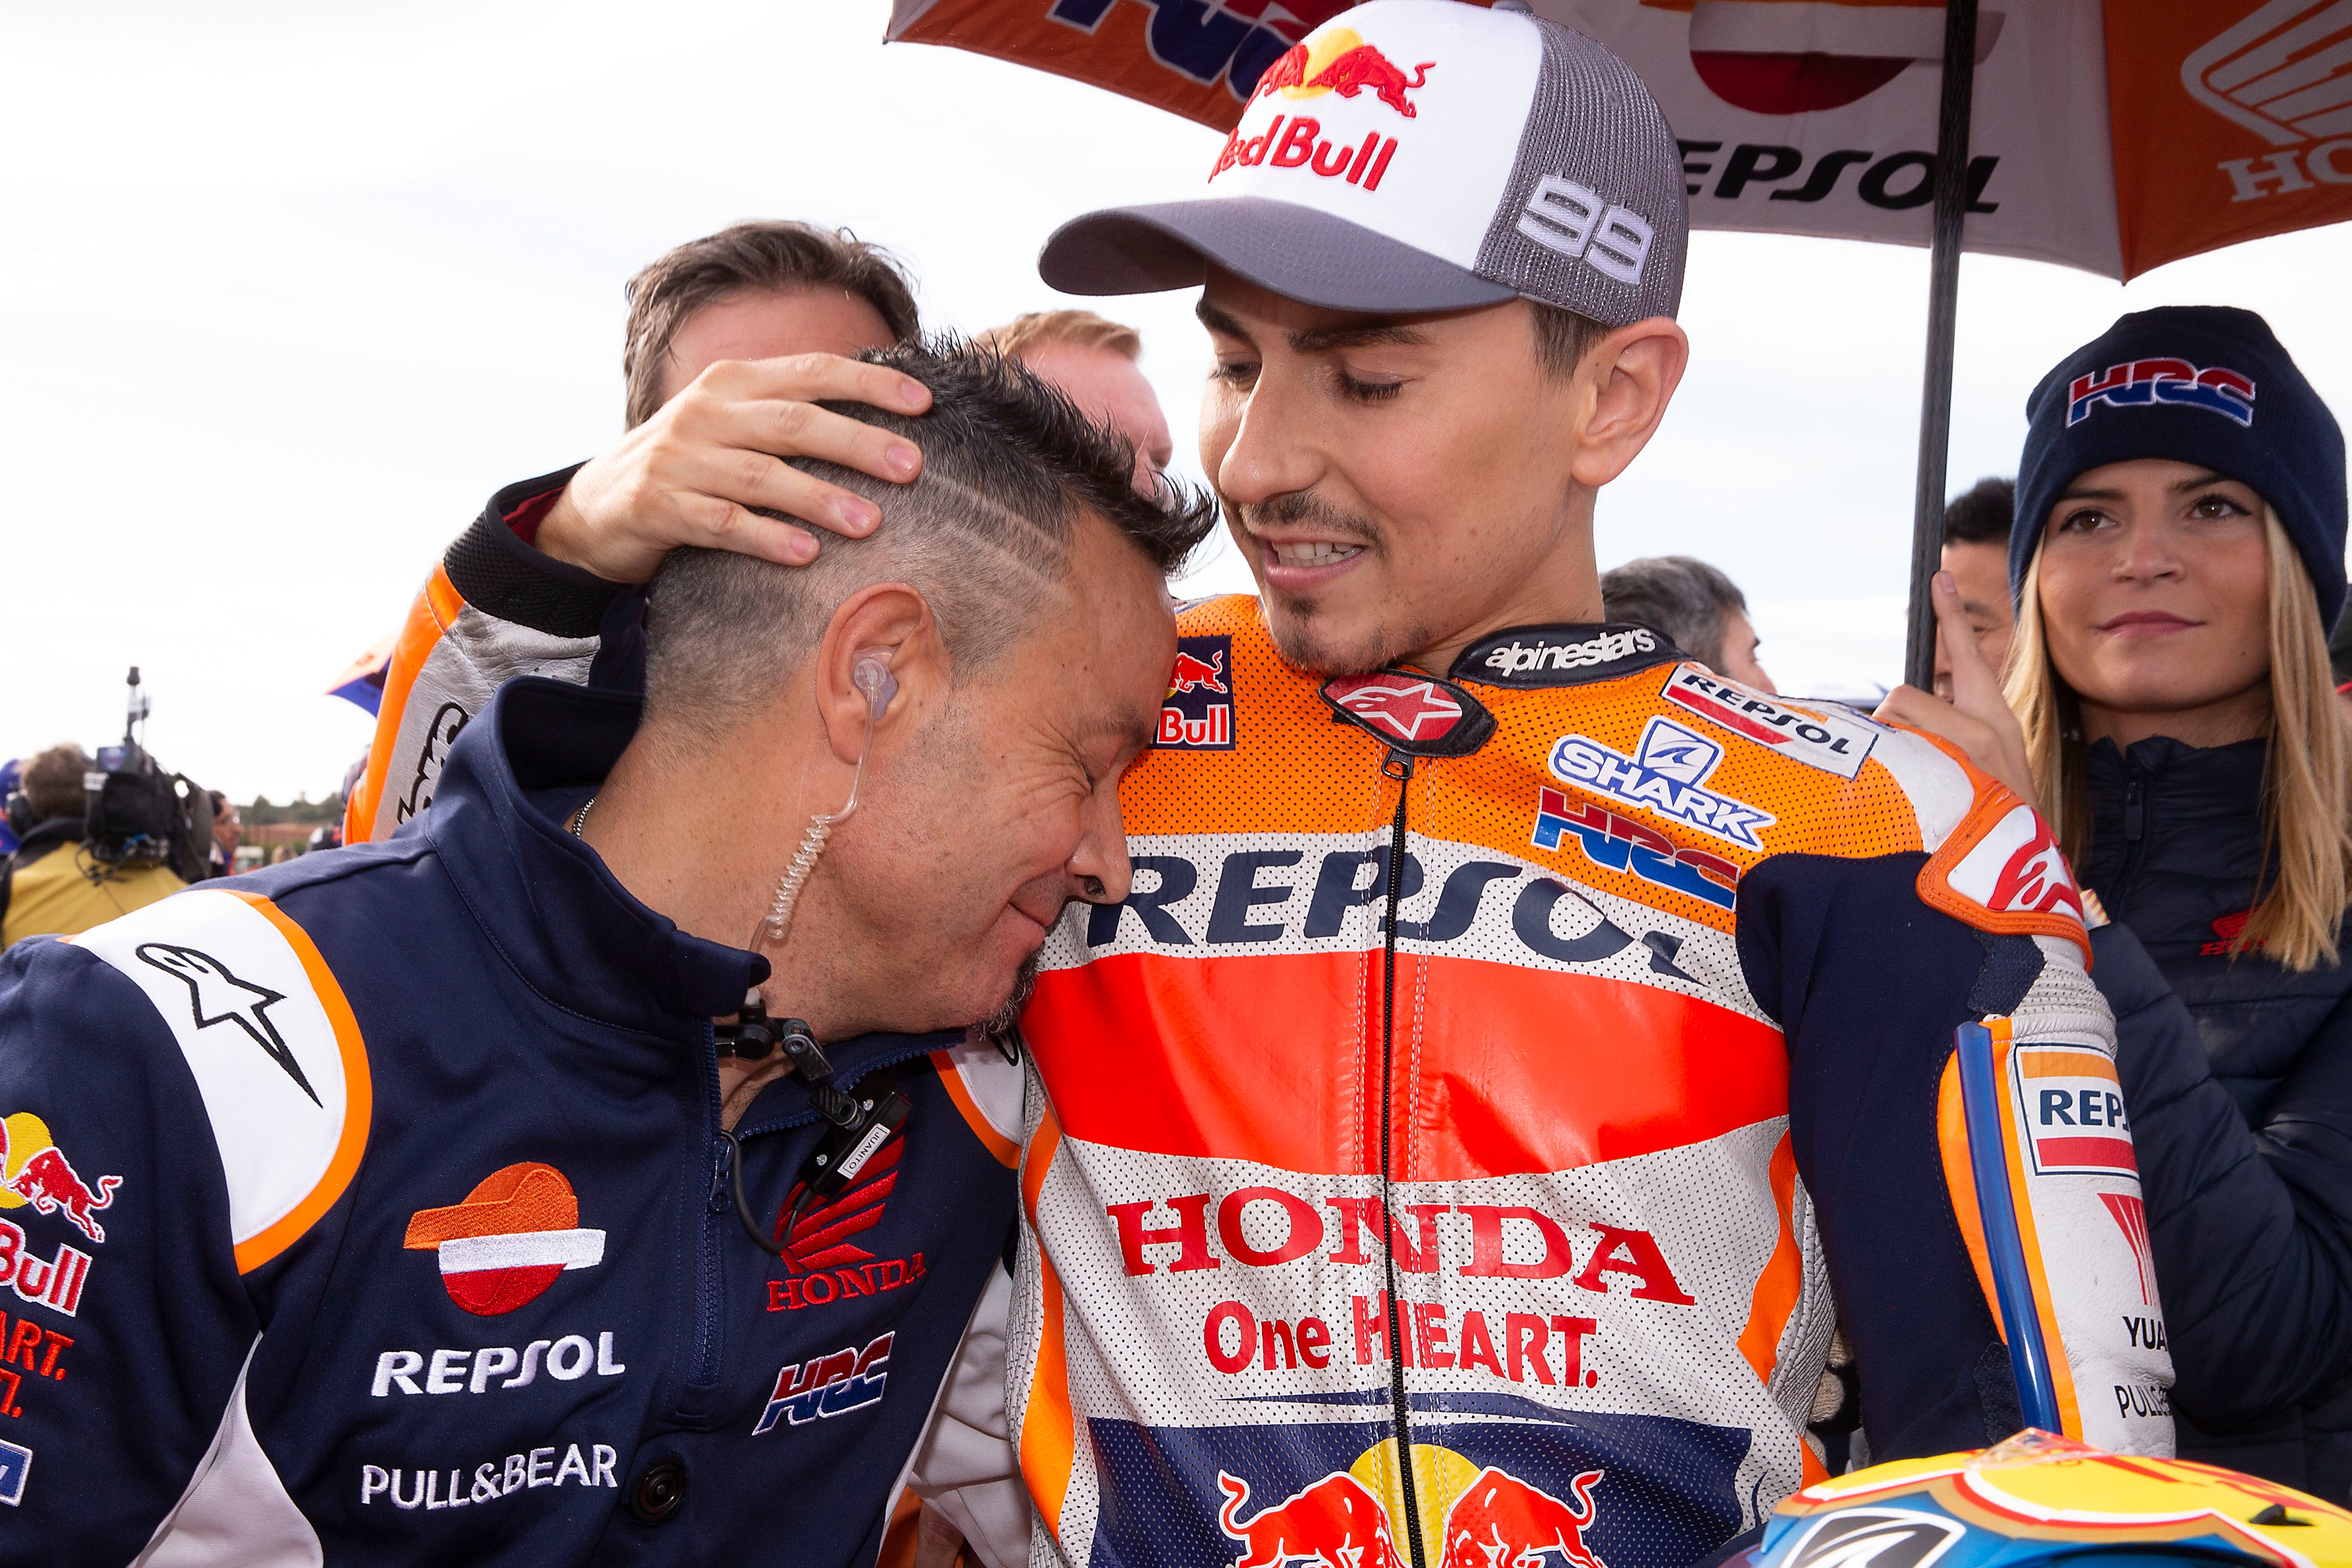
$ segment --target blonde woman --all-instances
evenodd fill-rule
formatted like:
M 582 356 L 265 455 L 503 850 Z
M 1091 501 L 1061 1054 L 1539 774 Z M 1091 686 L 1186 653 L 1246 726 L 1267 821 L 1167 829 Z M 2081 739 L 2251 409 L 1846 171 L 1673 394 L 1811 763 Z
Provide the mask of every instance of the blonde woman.
M 2326 647 L 2346 598 L 2346 451 L 2337 424 L 2259 316 L 2240 310 L 2177 308 L 2132 314 L 2055 368 L 2032 395 L 2010 561 L 2020 616 L 2003 703 L 1943 580 L 1937 608 L 1955 665 L 1955 709 L 1906 689 L 1885 711 L 1956 738 L 2055 823 L 2071 861 L 2114 922 L 2095 934 L 2094 976 L 2116 1014 L 2120 1075 L 2140 1167 L 2155 1276 L 2144 1332 L 2168 1337 L 2179 1378 L 2172 1394 L 2180 1453 L 2352 1501 L 2352 976 L 2342 944 L 2352 846 L 2347 736 Z M 2047 1116 L 2100 1120 L 2107 1107 L 2051 1104 Z

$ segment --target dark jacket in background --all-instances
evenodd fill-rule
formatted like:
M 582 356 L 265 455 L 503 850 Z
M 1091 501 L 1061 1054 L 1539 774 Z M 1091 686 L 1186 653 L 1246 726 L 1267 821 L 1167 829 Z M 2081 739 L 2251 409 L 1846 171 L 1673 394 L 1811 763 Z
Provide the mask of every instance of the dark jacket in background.
M 2120 1078 L 2132 1117 L 2154 1258 L 2177 1378 L 2173 1394 L 2180 1455 L 2261 1475 L 2342 1504 L 2352 1500 L 2352 972 L 2340 963 L 2296 974 L 2258 952 L 2231 957 L 2229 945 L 2256 898 L 2263 849 L 2260 805 L 2265 742 L 2201 749 L 2158 737 L 2120 751 L 2102 741 L 2088 752 L 2094 839 L 2083 876 L 2116 923 L 2095 933 L 2095 979 L 2116 1013 Z

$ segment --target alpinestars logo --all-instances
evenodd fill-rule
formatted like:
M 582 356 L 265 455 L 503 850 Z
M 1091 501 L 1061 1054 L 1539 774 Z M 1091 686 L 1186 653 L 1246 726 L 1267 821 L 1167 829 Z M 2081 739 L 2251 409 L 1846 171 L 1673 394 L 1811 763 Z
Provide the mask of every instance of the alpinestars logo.
M 174 944 L 148 942 L 135 950 L 140 960 L 179 979 L 188 986 L 194 1026 L 200 1030 L 223 1023 L 233 1023 L 274 1060 L 317 1106 L 322 1103 L 266 1009 L 285 999 L 284 994 L 234 975 L 221 960 L 197 950 Z
M 1427 756 L 1461 756 L 1475 751 L 1495 731 L 1494 716 L 1469 693 L 1449 682 L 1412 671 L 1392 669 L 1371 674 L 1339 677 L 1324 683 L 1322 699 L 1343 719 L 1366 730 L 1394 750 Z
M 755 1436 L 766 1433 L 783 1419 L 793 1426 L 829 1418 L 880 1402 L 884 1395 L 894 1332 L 885 1332 L 861 1349 L 846 1348 L 803 1363 L 787 1364 L 781 1369 L 771 1398 L 752 1432 Z
M 1496 687 L 1569 687 L 1621 674 L 1615 666 L 1632 666 L 1637 670 L 1665 647 L 1665 640 L 1645 626 L 1541 626 L 1499 635 L 1471 645 L 1454 663 L 1454 679 L 1473 679 Z
M 1583 735 L 1564 736 L 1555 743 L 1549 761 L 1550 771 L 1563 782 L 1687 826 L 1750 850 L 1761 850 L 1758 831 L 1778 821 L 1772 814 L 1703 787 L 1723 757 L 1723 747 L 1672 721 L 1660 717 L 1651 719 L 1632 758 Z

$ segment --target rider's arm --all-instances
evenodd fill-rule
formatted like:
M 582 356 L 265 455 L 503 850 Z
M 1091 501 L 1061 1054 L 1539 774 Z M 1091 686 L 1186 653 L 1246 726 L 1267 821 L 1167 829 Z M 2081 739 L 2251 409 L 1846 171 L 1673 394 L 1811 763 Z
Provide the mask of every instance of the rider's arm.
M 413 605 L 390 661 L 367 768 L 346 806 L 346 842 L 384 837 L 429 805 L 442 762 L 457 735 L 507 679 L 535 674 L 578 682 L 588 680 L 606 614 L 627 590 L 536 549 L 529 538 L 577 468 L 510 485 L 495 495 L 475 522 L 454 542 Z
M 2137 1197 L 2127 1128 L 2105 1121 L 2106 1090 L 2114 1087 L 2112 1022 L 2084 967 L 2082 925 L 2071 917 L 2020 918 L 2008 882 L 1959 868 L 1972 848 L 2005 843 L 2000 824 L 2029 825 L 2015 854 L 2030 858 L 2032 816 L 2002 787 L 1972 774 L 1976 801 L 1924 851 L 1855 858 L 1776 856 L 1741 879 L 1738 946 L 1757 999 L 1783 1025 L 1790 1053 L 1791 1135 L 1799 1171 L 1814 1200 L 1841 1321 L 1856 1352 L 1871 1450 L 1880 1459 L 1930 1455 L 1997 1442 L 2025 1424 L 1994 1287 L 1961 1100 L 1954 1033 L 1960 1024 L 1990 1023 L 2009 1156 L 1989 1173 L 2019 1221 L 2039 1337 L 2052 1366 L 2060 1423 L 2068 1434 L 2116 1451 L 2170 1453 L 2169 1364 L 2146 1324 L 2160 1315 L 2128 1222 Z M 2094 1144 L 2042 1146 L 2025 1121 L 2040 1087 L 2095 1098 L 2102 1112 Z M 2052 1173 L 2034 1164 L 2037 1153 L 2080 1155 L 2078 1173 Z M 2042 868 L 2064 875 L 2053 844 Z
M 74 943 L 34 940 L 0 957 L 0 1107 L 12 1179 L 0 1219 L 0 1500 L 11 1505 L 0 1521 L 12 1562 L 131 1562 L 190 1490 L 201 1468 L 236 1468 L 252 1525 L 309 1533 L 247 1428 L 231 1418 L 242 1405 L 242 1368 L 261 1328 L 234 1258 L 227 1185 L 205 1102 L 170 1030 L 136 984 Z
M 2213 1074 L 2195 1023 L 2129 928 L 2116 923 L 2094 933 L 2099 984 L 2116 1013 L 2120 1074 L 2142 1157 L 2147 1222 L 2180 1376 L 2174 1391 L 2183 1415 L 2210 1432 L 2267 1424 L 2352 1375 L 2352 1016 L 2340 1006 L 2304 1050 L 2296 1070 L 2271 1095 L 2257 1131 Z
M 894 482 L 914 478 L 921 458 L 904 438 L 820 405 L 847 400 L 916 414 L 929 406 L 929 390 L 897 370 L 824 353 L 710 365 L 652 416 L 593 461 L 504 489 L 451 548 L 412 606 L 391 662 L 368 765 L 346 808 L 346 842 L 384 837 L 426 805 L 449 742 L 505 679 L 529 673 L 635 689 L 641 685 L 640 598 L 629 586 L 649 581 L 670 549 L 687 545 L 740 551 L 786 565 L 803 564 L 818 553 L 816 535 L 781 519 L 792 517 L 847 536 L 863 536 L 880 521 L 875 503 L 786 460 L 816 458 Z M 596 663 L 604 633 L 616 644 Z

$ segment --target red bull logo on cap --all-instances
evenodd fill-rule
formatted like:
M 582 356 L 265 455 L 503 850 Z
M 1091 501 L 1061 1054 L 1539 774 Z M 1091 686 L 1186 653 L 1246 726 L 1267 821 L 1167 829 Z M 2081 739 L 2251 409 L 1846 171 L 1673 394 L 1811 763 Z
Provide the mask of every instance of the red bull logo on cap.
M 1419 62 L 1410 79 L 1374 45 L 1366 44 L 1357 31 L 1335 26 L 1284 53 L 1259 79 L 1251 101 L 1280 92 L 1286 99 L 1301 100 L 1333 92 L 1349 100 L 1368 90 L 1404 118 L 1416 118 L 1416 111 L 1407 94 L 1423 85 L 1435 61 Z
M 1230 750 L 1234 742 L 1233 680 L 1231 676 L 1232 641 L 1231 636 L 1181 637 L 1155 741 L 1159 747 L 1196 750 Z
M 1436 61 L 1418 61 L 1411 76 L 1350 28 L 1331 26 L 1286 52 L 1263 72 L 1248 101 L 1254 106 L 1262 100 L 1308 100 L 1333 96 L 1351 102 L 1367 94 L 1406 120 L 1418 118 L 1410 92 L 1424 84 Z M 1305 169 L 1318 176 L 1341 179 L 1366 191 L 1377 191 L 1399 144 L 1397 139 L 1372 129 L 1360 141 L 1324 138 L 1322 122 L 1311 115 L 1276 114 L 1261 134 L 1244 138 L 1238 123 L 1225 142 L 1209 177 L 1212 182 L 1231 168 Z

